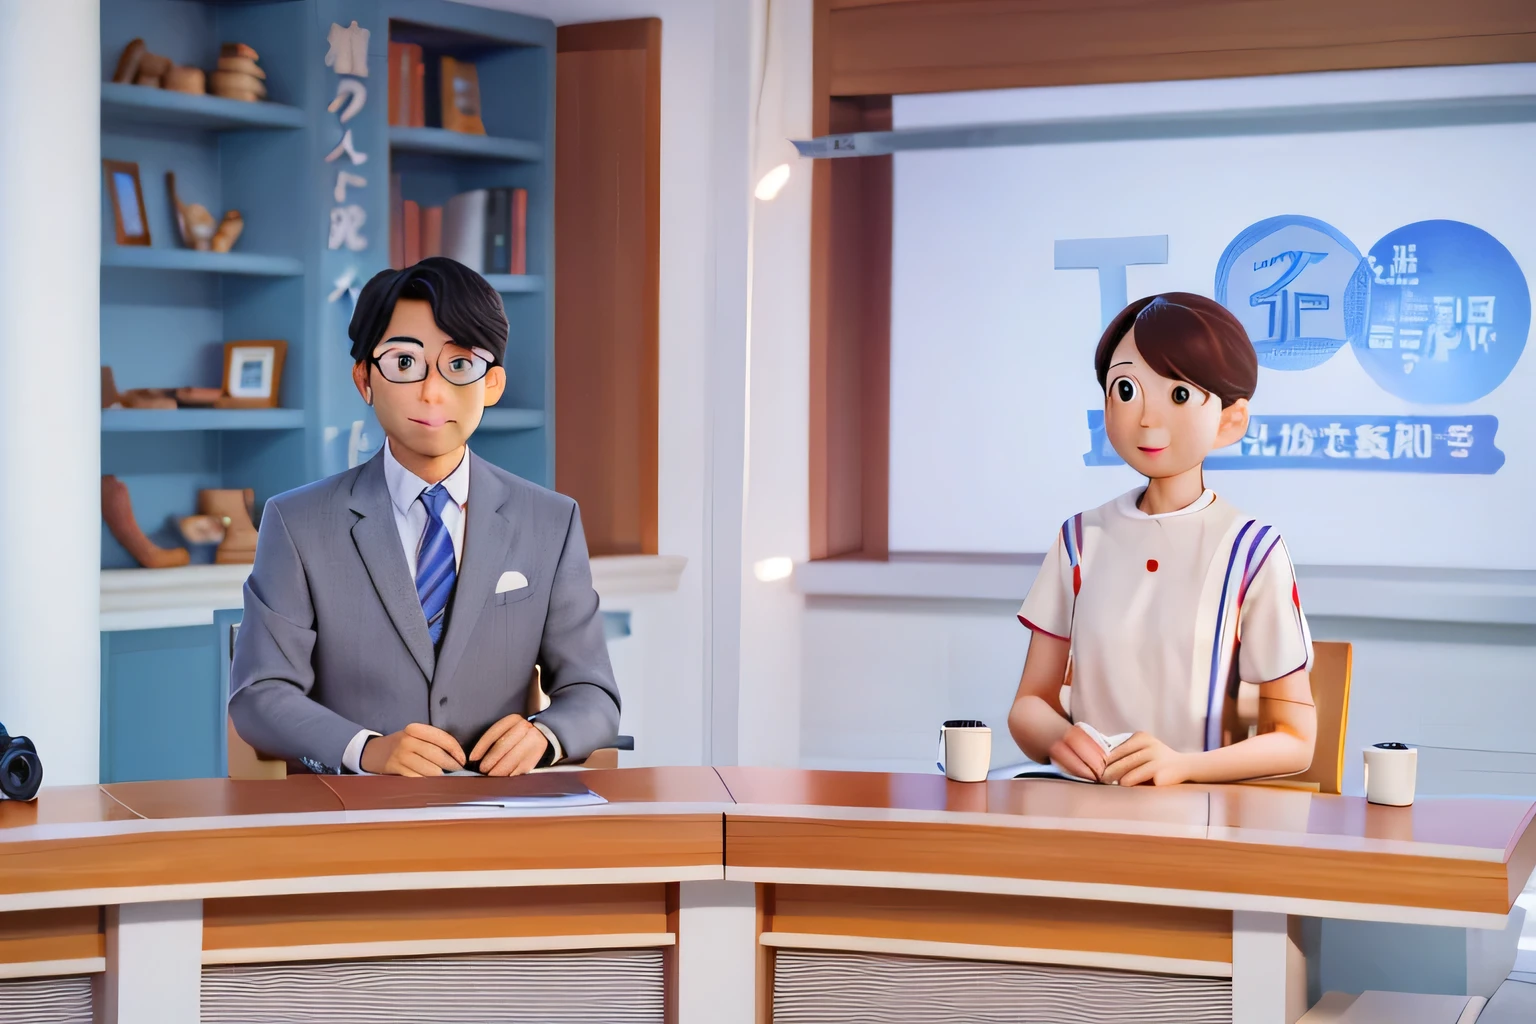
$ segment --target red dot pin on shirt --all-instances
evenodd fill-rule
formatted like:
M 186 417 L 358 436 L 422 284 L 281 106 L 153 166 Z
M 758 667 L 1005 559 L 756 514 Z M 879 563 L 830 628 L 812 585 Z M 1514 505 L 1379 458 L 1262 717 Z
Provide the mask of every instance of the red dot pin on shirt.
M 1156 572 L 1158 569 L 1158 562 L 1154 559 L 1148 559 L 1146 563 L 1146 568 L 1148 572 Z

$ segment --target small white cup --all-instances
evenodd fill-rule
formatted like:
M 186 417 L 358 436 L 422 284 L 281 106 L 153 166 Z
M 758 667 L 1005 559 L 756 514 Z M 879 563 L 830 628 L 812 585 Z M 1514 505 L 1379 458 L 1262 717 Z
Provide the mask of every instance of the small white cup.
M 1408 806 L 1414 802 L 1416 779 L 1417 750 L 1402 743 L 1379 743 L 1363 749 L 1366 798 L 1371 803 L 1394 806 Z
M 977 720 L 951 720 L 944 723 L 939 734 L 938 766 L 950 780 L 964 782 L 981 782 L 986 780 L 990 766 L 991 752 L 991 732 L 984 722 Z

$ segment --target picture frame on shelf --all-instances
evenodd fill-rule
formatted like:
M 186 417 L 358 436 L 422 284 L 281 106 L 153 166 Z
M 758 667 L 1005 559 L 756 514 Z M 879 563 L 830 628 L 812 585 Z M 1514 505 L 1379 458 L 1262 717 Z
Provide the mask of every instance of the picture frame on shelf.
M 151 237 L 137 162 L 132 162 L 103 159 L 102 163 L 107 190 L 112 200 L 116 245 L 151 246 Z
M 280 340 L 244 340 L 225 342 L 224 350 L 223 394 L 214 405 L 219 408 L 275 408 L 279 406 L 281 378 L 286 354 L 287 342 Z
M 451 131 L 484 136 L 486 132 L 481 115 L 481 99 L 476 66 L 472 63 L 460 61 L 445 55 L 441 60 L 441 119 L 443 128 Z

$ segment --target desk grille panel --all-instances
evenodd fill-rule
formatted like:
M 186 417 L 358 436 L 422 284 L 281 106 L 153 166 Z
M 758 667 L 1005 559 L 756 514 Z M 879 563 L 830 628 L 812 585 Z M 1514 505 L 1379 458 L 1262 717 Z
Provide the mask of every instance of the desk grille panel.
M 807 951 L 777 950 L 774 963 L 773 1024 L 914 1024 L 942 1021 L 948 1024 L 1215 1024 L 1232 1023 L 1231 980 L 1069 967 L 906 957 L 875 954 Z
M 92 981 L 89 975 L 0 980 L 0 1024 L 92 1024 L 93 1014 Z
M 663 1024 L 662 954 L 658 949 L 560 953 L 524 953 L 204 967 L 202 976 L 201 1021 L 207 1024 L 380 1024 L 387 1022 L 429 1024 Z

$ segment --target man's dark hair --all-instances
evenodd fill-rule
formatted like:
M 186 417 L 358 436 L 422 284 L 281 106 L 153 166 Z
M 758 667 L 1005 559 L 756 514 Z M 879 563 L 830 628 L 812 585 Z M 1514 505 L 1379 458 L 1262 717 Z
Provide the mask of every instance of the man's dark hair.
M 1116 316 L 1102 335 L 1095 354 L 1095 369 L 1101 388 L 1106 386 L 1108 369 L 1115 349 L 1134 326 L 1136 349 L 1151 368 L 1163 377 L 1181 380 L 1219 398 L 1224 409 L 1240 399 L 1250 399 L 1256 389 L 1258 365 L 1256 352 L 1241 322 L 1219 302 L 1193 293 L 1170 292 L 1134 300 Z
M 355 362 L 366 362 L 382 339 L 399 299 L 419 299 L 429 302 L 435 323 L 458 345 L 482 348 L 494 354 L 496 364 L 504 364 L 509 325 L 500 296 L 482 276 L 448 257 L 429 257 L 406 269 L 380 271 L 362 288 L 348 330 L 352 342 L 351 353 Z

